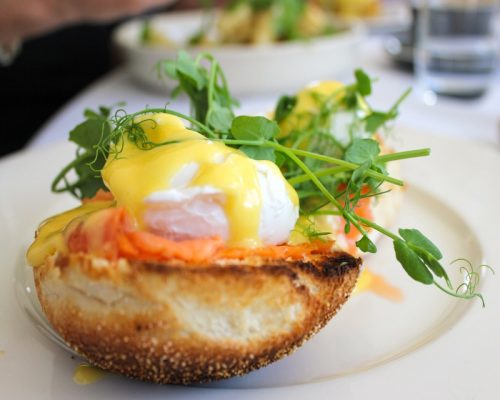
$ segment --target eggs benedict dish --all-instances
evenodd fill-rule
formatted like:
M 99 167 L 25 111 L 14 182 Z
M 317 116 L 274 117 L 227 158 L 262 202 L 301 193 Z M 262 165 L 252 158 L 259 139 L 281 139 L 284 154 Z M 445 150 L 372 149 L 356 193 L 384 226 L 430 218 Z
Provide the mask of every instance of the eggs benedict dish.
M 161 383 L 191 383 L 211 381 L 244 374 L 290 354 L 331 319 L 350 296 L 360 273 L 361 252 L 376 252 L 375 234 L 384 235 L 393 242 L 396 259 L 411 278 L 426 285 L 433 284 L 453 297 L 482 298 L 468 282 L 454 288 L 440 262 L 443 256 L 439 249 L 417 229 L 399 229 L 397 235 L 383 226 L 395 216 L 403 182 L 392 174 L 395 161 L 429 155 L 429 148 L 394 153 L 377 132 L 397 116 L 398 105 L 409 92 L 405 92 L 387 112 L 373 110 L 365 99 L 371 92 L 371 79 L 361 70 L 355 72 L 356 81 L 348 86 L 337 82 L 316 83 L 293 96 L 282 96 L 272 117 L 233 115 L 234 103 L 219 65 L 209 53 L 192 59 L 184 52 L 166 66 L 170 76 L 189 97 L 192 112 L 190 116 L 168 109 L 146 109 L 130 114 L 122 110 L 112 115 L 107 107 L 85 111 L 86 120 L 70 131 L 70 139 L 78 145 L 76 158 L 57 175 L 51 189 L 56 192 L 68 192 L 81 200 L 81 206 L 47 219 L 39 227 L 26 257 L 33 268 L 38 297 L 45 315 L 66 343 L 96 366 L 134 378 Z M 210 71 L 201 63 L 208 62 Z
M 189 383 L 215 380 L 246 373 L 289 354 L 327 322 L 347 299 L 357 279 L 361 261 L 333 248 L 331 241 L 318 241 L 296 245 L 287 244 L 298 217 L 299 203 L 296 191 L 290 186 L 277 166 L 270 161 L 251 159 L 242 152 L 187 129 L 179 118 L 166 114 L 146 114 L 136 120 L 151 142 L 167 144 L 144 151 L 125 138 L 113 145 L 120 149 L 119 155 L 111 151 L 101 173 L 109 192 L 100 191 L 77 208 L 48 219 L 40 225 L 34 242 L 28 251 L 27 259 L 34 268 L 35 281 L 42 308 L 56 330 L 70 346 L 97 366 L 135 378 L 164 383 Z
M 201 134 L 186 129 L 179 118 L 164 113 L 144 116 L 138 121 L 151 140 L 158 143 L 167 142 L 177 142 L 163 148 L 157 147 L 146 152 L 129 143 L 124 143 L 119 159 L 110 159 L 101 171 L 104 181 L 119 203 L 125 205 L 128 211 L 149 231 L 170 239 L 187 239 L 213 237 L 218 236 L 232 246 L 254 247 L 286 243 L 298 217 L 298 196 L 283 176 L 277 165 L 269 161 L 249 159 L 244 153 L 218 142 L 209 141 Z

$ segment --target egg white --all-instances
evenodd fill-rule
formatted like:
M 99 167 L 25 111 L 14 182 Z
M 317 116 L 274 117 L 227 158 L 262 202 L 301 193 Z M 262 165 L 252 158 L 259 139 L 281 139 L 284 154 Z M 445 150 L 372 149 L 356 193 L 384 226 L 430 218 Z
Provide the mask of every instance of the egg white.
M 195 186 L 189 186 L 199 167 L 195 162 L 187 163 L 172 179 L 168 189 L 154 192 L 145 198 L 146 209 L 143 216 L 143 222 L 148 230 L 161 236 L 176 240 L 211 237 L 218 236 L 225 240 L 230 237 L 229 221 L 225 211 L 226 197 L 225 193 L 211 185 Z M 253 160 L 256 169 L 262 203 L 259 224 L 259 237 L 263 245 L 274 245 L 286 242 L 298 218 L 298 207 L 291 200 L 280 172 L 270 164 Z

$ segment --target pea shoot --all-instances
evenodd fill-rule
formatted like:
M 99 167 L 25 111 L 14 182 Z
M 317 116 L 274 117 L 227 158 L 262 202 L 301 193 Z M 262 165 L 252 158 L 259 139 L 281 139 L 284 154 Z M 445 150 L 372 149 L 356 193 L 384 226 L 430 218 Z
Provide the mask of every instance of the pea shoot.
M 313 216 L 329 214 L 340 216 L 345 222 L 345 233 L 355 227 L 362 237 L 355 244 L 363 252 L 377 253 L 377 247 L 367 233 L 371 230 L 376 231 L 392 240 L 396 259 L 412 279 L 426 285 L 434 285 L 447 294 L 464 299 L 479 298 L 485 304 L 482 296 L 478 291 L 480 275 L 467 260 L 458 259 L 467 264 L 460 269 L 465 273 L 466 281 L 455 288 L 442 264 L 443 255 L 436 245 L 419 230 L 410 228 L 400 229 L 395 233 L 356 213 L 356 208 L 360 199 L 385 195 L 384 184 L 403 185 L 402 181 L 388 173 L 387 164 L 398 160 L 428 156 L 431 150 L 426 148 L 383 154 L 375 134 L 398 115 L 398 107 L 410 91 L 405 91 L 388 111 L 373 110 L 365 98 L 371 94 L 373 80 L 363 70 L 355 70 L 355 82 L 325 95 L 310 93 L 316 106 L 304 111 L 298 109 L 300 101 L 296 96 L 282 96 L 278 102 L 273 118 L 258 116 L 235 116 L 234 108 L 238 103 L 231 95 L 221 67 L 211 54 L 202 53 L 193 60 L 186 52 L 179 52 L 176 60 L 161 62 L 158 66 L 158 72 L 176 80 L 179 85 L 173 90 L 174 95 L 187 94 L 191 105 L 191 115 L 185 115 L 167 108 L 148 108 L 131 114 L 119 109 L 112 114 L 110 109 L 102 107 L 97 111 L 85 110 L 86 120 L 70 131 L 70 140 L 79 145 L 76 158 L 61 171 L 53 182 L 52 190 L 56 192 L 69 192 L 77 198 L 91 197 L 100 189 L 106 189 L 99 172 L 109 156 L 120 157 L 124 137 L 144 151 L 171 143 L 152 143 L 141 127 L 144 117 L 138 122 L 137 117 L 157 113 L 171 114 L 184 120 L 209 140 L 220 141 L 245 153 L 252 159 L 274 161 L 300 196 L 302 214 L 307 222 L 301 229 L 311 239 L 317 239 L 330 233 L 315 231 L 313 224 Z M 344 128 L 347 133 L 342 141 L 332 132 L 337 116 L 342 113 L 351 117 Z

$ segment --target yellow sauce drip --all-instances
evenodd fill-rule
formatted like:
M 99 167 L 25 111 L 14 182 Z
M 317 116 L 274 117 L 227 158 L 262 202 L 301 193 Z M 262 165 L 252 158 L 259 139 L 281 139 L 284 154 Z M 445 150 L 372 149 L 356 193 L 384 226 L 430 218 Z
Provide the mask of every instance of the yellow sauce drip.
M 359 294 L 365 292 L 371 292 L 386 299 L 396 302 L 401 302 L 404 298 L 402 291 L 398 288 L 389 283 L 385 278 L 371 271 L 366 267 L 365 267 L 360 276 L 357 284 L 354 290 L 353 294 Z
M 66 251 L 66 245 L 64 233 L 68 226 L 74 221 L 85 217 L 95 212 L 114 205 L 114 201 L 97 201 L 86 203 L 78 207 L 49 218 L 40 224 L 37 231 L 37 237 L 28 250 L 27 255 L 27 260 L 30 265 L 35 266 L 41 265 L 45 261 L 46 257 L 53 254 L 58 251 Z
M 5 351 L 1 350 L 0 351 L 0 358 L 4 356 L 5 355 Z
M 74 372 L 73 379 L 74 383 L 81 385 L 86 385 L 94 383 L 100 380 L 104 377 L 105 372 L 97 367 L 92 366 L 88 364 L 83 363 L 78 365 Z
M 145 199 L 152 193 L 169 189 L 172 184 L 172 180 L 186 165 L 196 163 L 197 171 L 186 187 L 209 186 L 217 189 L 224 194 L 225 201 L 224 206 L 229 225 L 229 245 L 249 247 L 256 247 L 262 245 L 259 235 L 259 225 L 262 202 L 255 162 L 239 151 L 228 147 L 221 143 L 208 140 L 200 134 L 186 129 L 178 118 L 167 114 L 152 114 L 141 117 L 137 120 L 151 141 L 157 143 L 178 141 L 177 142 L 144 151 L 128 141 L 119 144 L 124 146 L 118 158 L 110 157 L 102 172 L 103 179 L 117 200 L 119 205 L 123 206 L 134 216 L 140 225 L 145 208 Z M 294 204 L 298 204 L 298 199 L 294 190 L 285 182 L 290 197 Z M 279 172 L 274 164 L 264 161 L 258 161 L 262 163 L 268 163 Z

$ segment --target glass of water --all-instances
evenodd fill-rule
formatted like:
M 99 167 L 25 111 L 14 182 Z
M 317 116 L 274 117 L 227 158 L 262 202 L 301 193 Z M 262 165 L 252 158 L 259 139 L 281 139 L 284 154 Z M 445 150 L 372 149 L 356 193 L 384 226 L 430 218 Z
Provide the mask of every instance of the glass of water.
M 495 0 L 423 0 L 418 2 L 417 44 L 415 51 L 415 63 L 418 86 L 427 102 L 435 102 L 436 94 L 468 98 L 480 97 L 487 89 L 496 66 L 498 49 L 498 43 L 495 35 L 494 22 L 497 9 Z

